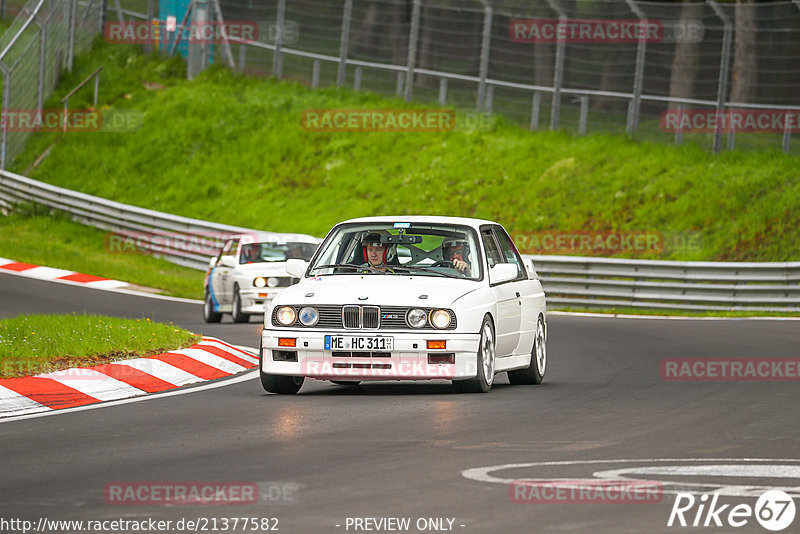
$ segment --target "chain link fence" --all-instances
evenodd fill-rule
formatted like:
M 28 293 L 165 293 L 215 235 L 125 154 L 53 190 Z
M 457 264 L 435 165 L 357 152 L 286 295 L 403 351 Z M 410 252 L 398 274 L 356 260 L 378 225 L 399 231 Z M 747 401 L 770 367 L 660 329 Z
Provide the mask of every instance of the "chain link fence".
M 239 68 L 254 75 L 276 75 L 319 85 L 344 85 L 379 93 L 498 113 L 530 129 L 566 129 L 577 133 L 602 132 L 629 134 L 641 139 L 679 143 L 690 140 L 717 152 L 727 148 L 763 148 L 797 152 L 799 143 L 791 136 L 800 130 L 800 1 L 719 3 L 714 1 L 680 2 L 529 0 L 231 0 L 222 2 L 225 19 L 256 19 L 262 27 L 283 24 L 292 40 L 284 43 L 276 32 L 264 32 L 257 42 L 237 40 Z M 655 30 L 637 38 L 636 26 Z M 622 32 L 614 32 L 614 22 L 624 27 Z M 547 32 L 555 27 L 555 37 L 548 38 Z M 730 115 L 740 113 L 739 125 Z M 670 124 L 676 112 L 681 120 Z
M 21 5 L 15 2 L 3 2 L 0 11 L 17 14 L 0 40 L 0 74 L 2 78 L 2 123 L 0 127 L 0 168 L 5 169 L 8 163 L 21 152 L 28 137 L 42 121 L 44 103 L 58 85 L 60 73 L 64 70 L 71 70 L 74 55 L 89 47 L 93 36 L 102 30 L 102 0 L 31 0 Z
M 286 78 L 304 82 L 314 87 L 340 85 L 401 98 L 496 113 L 530 129 L 563 129 L 580 134 L 600 132 L 630 135 L 637 139 L 680 144 L 689 140 L 717 153 L 726 149 L 780 149 L 797 154 L 800 150 L 800 71 L 800 1 L 755 2 L 602 0 L 161 0 L 29 0 L 4 38 L 7 50 L 0 59 L 3 79 L 12 81 L 3 109 L 42 101 L 37 92 L 43 87 L 45 99 L 52 87 L 59 63 L 65 64 L 72 18 L 69 6 L 76 5 L 75 47 L 85 46 L 93 32 L 102 30 L 103 5 L 107 6 L 109 20 L 138 20 L 168 28 L 168 20 L 158 20 L 168 10 L 191 25 L 190 13 L 202 12 L 213 20 L 218 6 L 225 21 L 247 21 L 258 26 L 257 37 L 226 36 L 225 45 L 202 50 L 202 61 L 220 61 L 250 75 Z M 5 161 L 17 154 L 27 133 L 9 131 Z M 25 23 L 41 3 L 40 13 L 34 23 Z M 159 46 L 159 50 L 174 54 L 175 46 Z M 197 60 L 188 54 L 190 76 Z M 44 68 L 36 62 L 46 48 Z M 6 10 L 13 10 L 14 0 L 7 0 Z M 42 44 L 43 27 L 48 35 Z

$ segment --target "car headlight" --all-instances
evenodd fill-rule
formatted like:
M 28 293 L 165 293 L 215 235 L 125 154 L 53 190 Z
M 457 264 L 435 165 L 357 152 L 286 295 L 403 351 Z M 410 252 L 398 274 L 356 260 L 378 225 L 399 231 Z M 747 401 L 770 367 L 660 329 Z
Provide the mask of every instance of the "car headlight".
M 278 278 L 274 277 L 269 277 L 267 280 L 267 285 L 270 287 L 276 287 L 279 285 L 280 281 Z
M 421 309 L 410 309 L 407 314 L 407 321 L 410 326 L 414 328 L 420 328 L 424 327 L 427 321 L 427 315 L 425 311 Z
M 286 306 L 278 309 L 276 314 L 276 318 L 279 324 L 284 326 L 288 326 L 292 325 L 295 321 L 297 317 L 295 310 L 291 307 Z
M 433 326 L 438 329 L 442 329 L 446 328 L 450 325 L 451 321 L 451 317 L 449 312 L 445 310 L 436 310 L 431 313 L 430 321 Z
M 253 280 L 253 284 L 255 287 L 262 288 L 266 286 L 267 284 L 267 280 L 263 277 L 258 277 Z
M 317 309 L 313 307 L 304 307 L 299 310 L 298 316 L 301 323 L 305 326 L 312 326 L 316 325 L 319 319 L 319 315 Z

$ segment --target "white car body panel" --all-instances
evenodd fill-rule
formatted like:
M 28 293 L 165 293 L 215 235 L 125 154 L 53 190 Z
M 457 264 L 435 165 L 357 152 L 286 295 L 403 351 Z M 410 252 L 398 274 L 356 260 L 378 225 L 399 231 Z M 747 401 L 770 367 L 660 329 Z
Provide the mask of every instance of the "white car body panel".
M 535 271 L 512 281 L 490 285 L 486 255 L 482 253 L 482 279 L 476 280 L 405 274 L 327 274 L 323 276 L 305 275 L 298 284 L 284 290 L 267 305 L 261 341 L 261 371 L 266 374 L 340 380 L 401 380 L 462 379 L 476 377 L 477 354 L 482 322 L 488 314 L 494 325 L 497 341 L 496 373 L 530 366 L 536 324 L 540 316 L 546 320 L 545 294 Z M 298 310 L 304 306 L 339 306 L 343 305 L 443 309 L 452 310 L 456 318 L 455 329 L 414 329 L 410 327 L 351 330 L 340 327 L 304 327 L 297 322 L 290 326 L 280 326 L 273 322 L 273 313 L 282 306 L 291 306 Z M 325 348 L 325 335 L 392 336 L 395 344 L 390 356 L 374 356 L 381 351 L 364 352 L 350 351 L 348 356 L 335 356 L 337 351 Z M 480 229 L 500 227 L 491 221 L 447 217 L 399 216 L 355 219 L 340 224 L 399 221 L 413 223 L 452 224 L 471 227 L 480 236 Z M 429 363 L 429 356 L 438 353 L 454 353 L 454 364 Z M 446 349 L 427 349 L 426 341 L 446 341 Z M 279 346 L 279 339 L 295 339 L 296 347 Z M 284 361 L 284 357 L 296 357 L 296 361 Z

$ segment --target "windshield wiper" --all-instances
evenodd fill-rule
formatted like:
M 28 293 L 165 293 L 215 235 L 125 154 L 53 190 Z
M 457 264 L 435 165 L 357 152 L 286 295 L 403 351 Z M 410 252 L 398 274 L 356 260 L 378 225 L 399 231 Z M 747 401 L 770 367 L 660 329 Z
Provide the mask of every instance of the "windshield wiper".
M 362 268 L 356 265 L 348 264 L 329 264 L 325 265 L 320 265 L 312 267 L 309 271 L 326 268 L 344 268 L 359 269 Z
M 452 278 L 463 279 L 466 277 L 459 276 L 454 274 L 442 272 L 437 270 L 419 266 L 392 266 L 391 269 L 403 269 L 407 271 L 415 270 L 434 273 L 442 276 Z

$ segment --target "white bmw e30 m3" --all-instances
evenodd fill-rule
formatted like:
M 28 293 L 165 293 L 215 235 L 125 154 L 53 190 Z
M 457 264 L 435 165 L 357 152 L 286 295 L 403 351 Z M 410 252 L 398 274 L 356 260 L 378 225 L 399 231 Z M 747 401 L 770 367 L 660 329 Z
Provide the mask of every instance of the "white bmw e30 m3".
M 544 291 L 531 262 L 521 257 L 505 229 L 498 223 L 478 219 L 424 216 L 393 216 L 352 219 L 334 226 L 310 261 L 287 260 L 286 271 L 301 281 L 283 291 L 267 307 L 260 351 L 260 371 L 263 388 L 270 393 L 297 394 L 306 377 L 342 384 L 356 384 L 366 380 L 450 380 L 462 392 L 489 392 L 497 373 L 507 372 L 511 384 L 541 384 L 546 370 L 546 305 Z
M 232 236 L 225 241 L 217 256 L 210 259 L 204 282 L 204 297 L 203 316 L 206 323 L 219 323 L 223 313 L 230 313 L 234 322 L 248 322 L 250 315 L 263 314 L 268 303 L 281 291 L 297 281 L 286 275 L 285 264 L 291 258 L 310 259 L 320 242 L 319 238 L 301 234 L 275 234 L 261 231 Z

